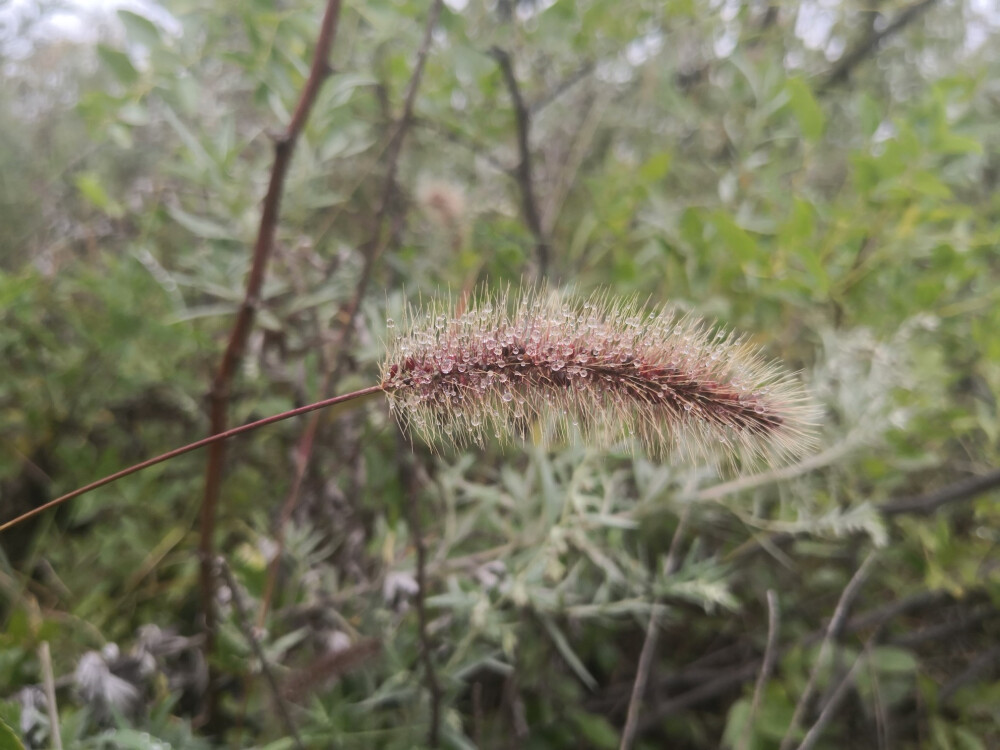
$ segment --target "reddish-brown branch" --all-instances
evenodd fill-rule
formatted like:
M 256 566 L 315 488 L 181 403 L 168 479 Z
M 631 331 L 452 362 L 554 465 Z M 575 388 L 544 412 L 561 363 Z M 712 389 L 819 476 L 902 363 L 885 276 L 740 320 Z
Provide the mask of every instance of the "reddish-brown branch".
M 393 130 L 386 153 L 386 172 L 375 217 L 373 235 L 364 245 L 364 262 L 355 290 L 342 316 L 343 322 L 335 344 L 335 363 L 324 375 L 319 391 L 322 396 L 340 378 L 346 360 L 344 356 L 354 331 L 354 323 L 363 297 L 376 263 L 389 243 L 385 238 L 385 226 L 395 189 L 398 164 L 405 136 L 414 122 L 413 110 L 433 36 L 443 5 L 443 0 L 435 0 L 430 9 L 422 42 L 417 54 L 416 64 L 407 88 L 402 112 Z M 277 551 L 270 564 L 258 621 L 262 625 L 270 606 L 276 584 L 278 568 L 284 547 L 284 529 L 298 503 L 304 476 L 309 464 L 319 424 L 317 416 L 309 421 L 300 438 L 296 450 L 296 466 L 291 488 L 282 506 L 276 528 Z
M 374 221 L 375 227 L 372 238 L 366 243 L 362 270 L 354 294 L 345 311 L 343 328 L 337 343 L 336 354 L 338 365 L 343 361 L 343 353 L 353 333 L 353 324 L 375 265 L 388 245 L 385 235 L 386 222 L 395 192 L 399 160 L 404 142 L 414 120 L 413 112 L 417 93 L 421 84 L 425 65 L 433 38 L 433 31 L 437 24 L 443 5 L 443 0 L 434 0 L 429 12 L 421 45 L 418 51 L 416 63 L 406 91 L 403 109 L 392 134 L 386 153 L 386 171 L 381 192 L 380 201 Z
M 409 454 L 405 440 L 399 435 L 399 464 L 400 476 L 406 495 L 404 501 L 407 507 L 408 519 L 416 554 L 416 568 L 417 590 L 415 601 L 417 613 L 421 660 L 423 664 L 425 681 L 430 701 L 430 717 L 428 733 L 428 745 L 432 748 L 439 747 L 441 707 L 443 692 L 438 679 L 433 658 L 432 638 L 430 634 L 426 600 L 428 596 L 427 570 L 427 552 L 421 515 L 420 482 L 414 460 Z
M 534 190 L 530 141 L 531 114 L 523 99 L 513 68 L 509 53 L 498 47 L 493 47 L 490 54 L 497 60 L 514 107 L 516 123 L 519 157 L 516 173 L 520 189 L 524 219 L 535 240 L 539 278 L 546 278 L 549 268 L 550 247 L 542 226 L 540 213 Z
M 270 179 L 262 210 L 260 223 L 244 298 L 235 321 L 222 359 L 214 377 L 210 393 L 210 425 L 212 433 L 220 433 L 226 429 L 231 382 L 241 359 L 252 327 L 273 245 L 279 218 L 284 184 L 295 146 L 316 99 L 319 89 L 329 70 L 328 58 L 336 33 L 341 7 L 341 0 L 329 0 L 322 20 L 310 73 L 291 120 L 285 130 L 275 141 L 275 155 Z M 213 571 L 215 523 L 225 455 L 225 443 L 212 442 L 207 461 L 200 525 L 200 573 L 201 607 L 204 620 L 205 638 L 204 649 L 207 656 L 214 647 L 215 619 L 213 603 L 215 587 Z M 215 712 L 215 691 L 210 678 L 203 719 L 210 722 Z

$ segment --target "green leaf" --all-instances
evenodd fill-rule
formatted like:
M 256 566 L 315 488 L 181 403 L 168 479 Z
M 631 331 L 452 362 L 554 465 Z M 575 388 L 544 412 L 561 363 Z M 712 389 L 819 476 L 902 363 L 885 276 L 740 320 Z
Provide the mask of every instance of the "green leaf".
M 789 97 L 789 104 L 803 134 L 806 139 L 816 141 L 822 136 L 825 128 L 825 117 L 821 108 L 808 85 L 801 78 L 791 78 L 786 83 L 786 87 Z
M 752 705 L 750 700 L 743 698 L 733 703 L 729 710 L 721 741 L 722 747 L 735 748 L 746 732 L 753 730 L 749 725 L 750 714 Z
M 143 16 L 128 10 L 121 9 L 116 12 L 119 19 L 125 27 L 129 39 L 140 43 L 148 47 L 158 46 L 162 41 L 159 29 L 153 22 Z
M 981 738 L 965 727 L 957 726 L 953 729 L 955 746 L 959 750 L 986 750 L 986 745 Z
M 778 232 L 781 246 L 788 248 L 793 248 L 810 239 L 814 231 L 814 210 L 812 204 L 795 196 L 792 209 L 785 221 L 780 226 Z
M 77 189 L 86 200 L 95 207 L 114 217 L 120 217 L 123 213 L 122 207 L 107 194 L 99 177 L 92 172 L 83 172 L 75 176 L 74 183 Z
M 193 234 L 204 239 L 233 240 L 237 239 L 229 229 L 218 223 L 208 219 L 190 214 L 177 206 L 169 206 L 167 210 L 172 218 Z
M 97 51 L 100 60 L 121 84 L 128 87 L 136 83 L 139 78 L 139 74 L 126 53 L 103 44 L 98 44 Z
M 327 105 L 332 108 L 342 106 L 348 102 L 357 88 L 377 85 L 378 81 L 375 77 L 364 73 L 343 73 L 335 76 L 331 82 L 327 84 L 328 88 L 325 94 L 328 100 Z
M 6 724 L 3 720 L 0 720 L 0 750 L 24 750 L 24 746 L 16 735 L 11 727 Z
M 605 748 L 612 750 L 619 746 L 619 737 L 618 733 L 605 718 L 599 715 L 580 711 L 576 711 L 571 714 L 571 720 L 580 734 L 580 739 L 586 740 L 585 746 L 591 748 Z
M 541 620 L 556 647 L 568 665 L 581 681 L 591 690 L 596 690 L 598 682 L 590 673 L 579 657 L 573 650 L 565 636 L 550 618 L 542 615 Z
M 735 257 L 742 261 L 746 261 L 756 258 L 758 254 L 758 247 L 756 242 L 750 234 L 736 223 L 729 214 L 723 211 L 718 211 L 713 214 L 713 222 L 724 249 L 732 252 Z
M 950 132 L 945 132 L 939 138 L 937 144 L 937 150 L 944 154 L 983 154 L 983 146 L 981 141 L 971 137 L 958 135 Z
M 877 671 L 887 673 L 903 673 L 907 674 L 915 672 L 918 666 L 916 658 L 908 651 L 899 647 L 887 646 L 881 646 L 874 649 L 869 656 L 869 662 Z
M 643 183 L 649 184 L 657 182 L 661 180 L 668 174 L 673 158 L 673 153 L 670 151 L 661 151 L 650 158 L 640 167 L 638 172 L 640 179 Z

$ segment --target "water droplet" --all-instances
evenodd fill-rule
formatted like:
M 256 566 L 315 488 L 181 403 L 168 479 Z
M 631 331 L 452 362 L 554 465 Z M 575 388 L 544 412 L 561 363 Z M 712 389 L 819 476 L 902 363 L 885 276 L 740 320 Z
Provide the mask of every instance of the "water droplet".
M 504 391 L 501 395 L 501 400 L 505 402 L 509 402 L 513 400 L 513 394 L 509 391 Z
M 395 323 L 393 319 L 391 318 L 387 318 L 386 321 L 386 325 L 387 329 L 392 329 L 395 327 Z

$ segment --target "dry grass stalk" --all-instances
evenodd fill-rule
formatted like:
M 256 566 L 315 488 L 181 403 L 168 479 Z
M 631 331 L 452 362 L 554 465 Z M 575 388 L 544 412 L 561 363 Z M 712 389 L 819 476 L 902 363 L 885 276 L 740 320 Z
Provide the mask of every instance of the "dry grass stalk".
M 688 316 L 680 318 L 668 308 L 651 309 L 635 300 L 617 301 L 602 293 L 583 301 L 555 292 L 537 290 L 514 296 L 482 294 L 454 317 L 447 312 L 453 305 L 439 303 L 422 312 L 408 312 L 403 332 L 391 342 L 379 384 L 303 406 L 215 434 L 134 465 L 49 501 L 0 525 L 1 532 L 62 503 L 134 473 L 192 451 L 291 417 L 385 392 L 400 423 L 433 444 L 482 445 L 491 435 L 502 441 L 538 429 L 543 439 L 581 433 L 588 444 L 603 445 L 634 435 L 651 453 L 692 460 L 714 458 L 775 464 L 796 459 L 815 447 L 814 426 L 820 414 L 796 378 L 744 339 Z

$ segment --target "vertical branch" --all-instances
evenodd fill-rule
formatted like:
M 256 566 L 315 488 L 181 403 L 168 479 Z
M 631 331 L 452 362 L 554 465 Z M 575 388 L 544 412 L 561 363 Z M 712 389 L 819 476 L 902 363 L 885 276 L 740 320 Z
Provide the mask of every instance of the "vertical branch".
M 261 670 L 271 691 L 286 729 L 292 739 L 297 750 L 306 750 L 291 714 L 290 709 L 283 695 L 268 661 L 249 622 L 237 583 L 224 559 L 220 556 L 216 558 L 216 564 L 227 585 L 231 591 L 234 608 L 238 625 L 261 666 Z
M 639 711 L 645 691 L 659 637 L 659 626 L 655 604 L 650 613 L 647 628 L 628 708 L 626 720 L 620 741 L 619 750 L 630 750 L 638 729 Z M 680 516 L 664 564 L 665 575 L 672 575 L 679 565 L 680 541 L 686 528 L 690 510 L 690 504 L 686 504 Z
M 42 669 L 44 689 L 50 726 L 50 735 L 54 750 L 63 750 L 60 722 L 58 712 L 55 689 L 55 683 L 49 643 L 47 640 L 41 642 L 38 647 L 38 655 Z
M 297 140 L 301 133 L 323 81 L 329 72 L 328 58 L 336 33 L 341 7 L 341 0 L 328 0 L 322 21 L 309 76 L 291 120 L 284 132 L 274 140 L 275 155 L 262 213 L 244 298 L 237 315 L 222 359 L 213 380 L 210 392 L 210 427 L 213 434 L 226 430 L 231 382 L 242 356 L 251 330 L 273 245 L 280 214 L 281 199 L 285 180 Z M 201 609 L 204 619 L 205 639 L 204 648 L 207 657 L 214 647 L 215 632 L 214 594 L 215 586 L 213 571 L 215 527 L 225 454 L 225 442 L 212 443 L 208 454 L 200 521 L 200 573 Z M 216 706 L 216 692 L 210 675 L 203 716 L 207 723 L 214 718 Z
M 812 750 L 847 694 L 848 688 L 854 684 L 856 675 L 864 661 L 863 657 L 859 654 L 852 665 L 837 686 L 826 705 L 822 710 L 815 724 L 808 730 L 797 750 Z
M 650 612 L 646 632 L 628 708 L 626 722 L 620 741 L 619 750 L 629 750 L 632 746 L 638 727 L 639 709 L 642 701 L 658 642 L 659 630 L 657 607 L 654 605 Z
M 515 111 L 519 157 L 516 173 L 522 199 L 522 207 L 525 221 L 535 240 L 539 276 L 543 278 L 548 274 L 550 259 L 550 246 L 543 229 L 533 184 L 533 174 L 530 140 L 531 114 L 524 101 L 513 68 L 509 53 L 498 47 L 493 47 L 490 54 L 496 59 L 510 95 Z
M 777 654 L 777 639 L 779 627 L 780 617 L 777 595 L 773 589 L 769 589 L 766 594 L 768 609 L 768 631 L 765 651 L 760 671 L 754 690 L 750 711 L 737 750 L 745 750 L 749 748 L 755 722 L 760 706 L 768 679 L 773 669 Z
M 407 87 L 402 113 L 394 128 L 386 154 L 387 167 L 375 220 L 373 235 L 364 245 L 364 262 L 354 293 L 344 312 L 342 325 L 335 344 L 335 360 L 332 368 L 325 373 L 319 389 L 321 394 L 325 394 L 341 375 L 345 364 L 345 353 L 354 331 L 354 323 L 365 291 L 368 285 L 375 265 L 389 243 L 385 239 L 385 229 L 395 187 L 399 160 L 405 138 L 414 121 L 413 111 L 433 37 L 433 31 L 437 24 L 444 0 L 434 0 L 429 12 L 421 45 L 418 51 L 414 69 Z M 292 486 L 282 506 L 276 528 L 277 550 L 270 564 L 258 621 L 262 623 L 270 606 L 276 584 L 278 568 L 284 548 L 284 529 L 298 503 L 305 474 L 310 461 L 319 425 L 319 415 L 310 419 L 296 446 L 296 463 Z
M 403 438 L 399 435 L 400 455 L 400 473 L 405 490 L 404 502 L 407 506 L 409 523 L 413 536 L 416 554 L 416 574 L 418 589 L 416 596 L 416 604 L 421 657 L 423 663 L 427 688 L 430 695 L 430 726 L 428 732 L 428 745 L 433 748 L 439 747 L 440 721 L 442 691 L 437 677 L 433 659 L 431 638 L 428 629 L 428 620 L 426 608 L 427 585 L 426 566 L 426 548 L 421 517 L 419 490 L 419 482 L 413 460 L 406 452 L 407 447 Z
M 365 246 L 364 263 L 354 294 L 346 310 L 343 326 L 337 345 L 337 366 L 343 361 L 343 352 L 352 334 L 354 321 L 375 265 L 389 244 L 385 232 L 388 217 L 396 187 L 399 160 L 405 139 L 414 121 L 413 111 L 433 37 L 433 31 L 437 24 L 443 5 L 443 0 L 434 0 L 429 12 L 421 45 L 418 51 L 416 63 L 405 94 L 403 109 L 394 129 L 386 153 L 387 168 L 382 187 L 380 201 L 375 217 L 373 235 Z
M 845 588 L 835 608 L 806 685 L 795 709 L 787 731 L 780 745 L 780 750 L 790 750 L 794 741 L 794 735 L 812 699 L 822 666 L 845 624 L 851 605 L 865 582 L 877 556 L 877 552 L 871 551 Z

